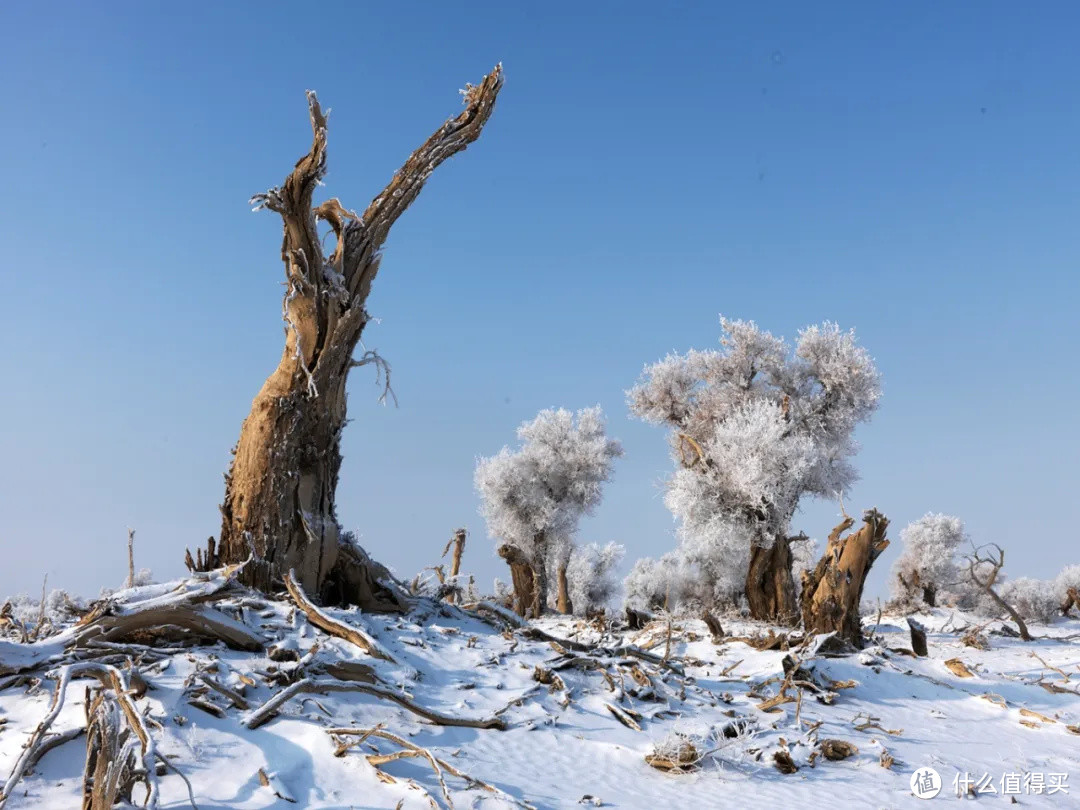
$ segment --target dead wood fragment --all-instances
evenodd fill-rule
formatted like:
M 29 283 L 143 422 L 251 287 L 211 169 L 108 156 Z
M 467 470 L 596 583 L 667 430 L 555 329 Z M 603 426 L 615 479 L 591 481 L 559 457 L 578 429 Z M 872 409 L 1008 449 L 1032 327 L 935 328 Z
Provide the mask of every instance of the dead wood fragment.
M 652 767 L 666 772 L 681 773 L 694 769 L 701 760 L 701 755 L 691 740 L 682 737 L 675 746 L 657 747 L 654 751 L 643 758 Z M 675 750 L 665 750 L 670 747 Z
M 819 742 L 819 746 L 823 756 L 830 761 L 839 761 L 858 754 L 858 748 L 851 743 L 843 740 L 835 739 L 824 739 Z
M 279 798 L 287 802 L 295 804 L 297 800 L 293 798 L 278 778 L 274 775 L 269 775 L 263 768 L 259 768 L 257 774 L 261 785 L 269 789 L 275 797 Z
M 1057 722 L 1056 720 L 1040 713 L 1026 708 L 1021 708 L 1019 712 L 1021 716 L 1031 718 L 1047 724 L 1053 724 Z
M 611 703 L 604 702 L 604 706 L 620 723 L 629 728 L 636 731 L 642 731 L 641 727 L 635 719 L 625 710 Z
M 895 761 L 895 760 L 888 750 L 883 748 L 879 758 L 879 764 L 886 769 L 891 769 Z
M 953 658 L 944 662 L 945 666 L 956 675 L 961 678 L 969 678 L 974 677 L 974 673 L 967 667 L 961 659 L 957 658 Z
M 187 700 L 188 704 L 222 720 L 226 715 L 225 710 L 216 704 L 208 700 L 197 697 L 192 697 Z
M 783 774 L 791 774 L 796 773 L 799 769 L 793 760 L 790 754 L 787 750 L 778 750 L 773 754 L 774 767 Z

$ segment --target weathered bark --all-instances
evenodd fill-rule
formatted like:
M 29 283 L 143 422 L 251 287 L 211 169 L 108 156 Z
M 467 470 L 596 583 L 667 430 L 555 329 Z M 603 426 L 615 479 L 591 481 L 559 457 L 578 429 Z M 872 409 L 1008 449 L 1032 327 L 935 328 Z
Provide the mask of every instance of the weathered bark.
M 769 548 L 756 544 L 751 547 L 750 561 L 745 583 L 745 592 L 751 615 L 755 619 L 789 626 L 796 623 L 799 615 L 792 572 L 792 556 L 790 546 L 791 538 L 777 537 Z
M 498 553 L 507 563 L 511 570 L 512 583 L 514 594 L 514 610 L 519 616 L 526 617 L 540 615 L 533 612 L 536 601 L 536 591 L 533 567 L 527 556 L 516 546 L 509 544 L 504 544 L 498 548 Z
M 823 556 L 813 570 L 804 573 L 801 599 L 803 623 L 806 630 L 812 633 L 836 632 L 838 636 L 860 647 L 863 641 L 859 611 L 860 601 L 866 578 L 873 563 L 889 544 L 885 536 L 889 520 L 873 508 L 864 514 L 862 527 L 855 533 L 842 536 L 855 522 L 849 516 L 831 532 Z
M 547 559 L 548 541 L 546 535 L 542 532 L 538 532 L 533 538 L 533 551 L 530 561 L 533 578 L 533 600 L 531 610 L 531 618 L 540 618 L 547 607 L 547 603 L 549 587 L 547 565 Z
M 122 799 L 126 804 L 131 801 L 133 788 L 137 780 L 138 760 L 134 749 L 124 747 L 131 732 L 123 724 L 121 711 L 115 702 L 108 700 L 100 689 L 87 702 L 85 708 L 87 723 L 87 753 L 83 781 L 83 810 L 111 810 Z
M 313 92 L 307 95 L 314 142 L 281 186 L 253 198 L 256 207 L 274 210 L 283 220 L 282 258 L 287 272 L 283 316 L 286 323 L 285 347 L 279 365 L 260 390 L 244 423 L 226 483 L 219 553 L 224 564 L 253 559 L 242 575 L 245 583 L 266 590 L 279 586 L 285 573 L 293 568 L 302 587 L 323 602 L 352 603 L 369 610 L 396 610 L 402 606 L 385 568 L 376 564 L 354 545 L 344 542 L 336 517 L 335 492 L 342 459 L 339 443 L 346 420 L 346 380 L 351 367 L 372 364 L 383 374 L 390 370 L 380 356 L 368 350 L 357 360 L 352 355 L 370 318 L 365 306 L 390 228 L 416 197 L 434 168 L 475 141 L 490 115 L 502 82 L 499 66 L 477 86 L 466 88 L 464 113 L 444 123 L 407 161 L 361 216 L 344 208 L 336 198 L 313 207 L 313 193 L 326 171 L 326 118 Z M 337 238 L 335 250 L 325 257 L 317 227 L 319 219 L 327 223 Z
M 557 611 L 565 615 L 573 613 L 573 604 L 568 592 L 567 569 L 567 564 L 564 562 L 559 565 L 557 569 Z

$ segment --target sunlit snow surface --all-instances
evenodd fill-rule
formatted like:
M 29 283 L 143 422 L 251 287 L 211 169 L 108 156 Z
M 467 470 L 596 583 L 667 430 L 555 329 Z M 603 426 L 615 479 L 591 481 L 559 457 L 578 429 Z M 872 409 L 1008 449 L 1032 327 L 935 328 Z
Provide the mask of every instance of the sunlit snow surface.
M 404 808 L 431 806 L 411 780 L 444 805 L 437 779 L 423 759 L 402 759 L 379 767 L 397 781 L 382 782 L 363 754 L 399 750 L 391 743 L 374 739 L 338 758 L 326 727 L 383 725 L 465 772 L 539 808 L 577 807 L 586 794 L 608 808 L 687 808 L 839 805 L 861 808 L 933 807 L 911 795 L 908 781 L 916 768 L 934 767 L 945 784 L 936 802 L 954 801 L 953 779 L 959 772 L 979 781 L 986 773 L 999 793 L 978 797 L 994 807 L 1012 803 L 1001 791 L 1001 778 L 1008 773 L 1068 774 L 1069 793 L 1019 793 L 1017 800 L 1026 807 L 1080 807 L 1080 738 L 1065 727 L 1080 722 L 1080 694 L 1049 692 L 1038 680 L 1080 690 L 1080 644 L 1080 622 L 1060 620 L 1049 626 L 1033 626 L 1034 644 L 991 633 L 989 651 L 963 646 L 955 629 L 985 621 L 940 609 L 919 617 L 929 629 L 930 658 L 918 660 L 886 649 L 909 646 L 906 623 L 895 615 L 865 622 L 878 644 L 854 656 L 807 661 L 820 680 L 856 681 L 828 706 L 805 694 L 797 728 L 794 703 L 768 714 L 756 708 L 763 698 L 747 696 L 753 686 L 781 674 L 784 651 L 758 652 L 740 641 L 715 645 L 700 620 L 676 621 L 669 655 L 685 663 L 686 682 L 672 674 L 656 682 L 661 702 L 625 697 L 619 705 L 641 713 L 641 732 L 622 725 L 604 706 L 618 699 L 598 670 L 561 669 L 571 701 L 534 681 L 534 670 L 561 657 L 551 644 L 512 636 L 455 609 L 431 606 L 408 618 L 327 611 L 337 618 L 364 626 L 399 662 L 373 661 L 346 642 L 326 637 L 287 602 L 272 602 L 265 608 L 243 608 L 241 618 L 271 639 L 285 634 L 302 655 L 319 640 L 318 660 L 351 659 L 374 665 L 386 684 L 406 691 L 417 703 L 441 713 L 480 718 L 502 710 L 507 731 L 435 727 L 395 704 L 359 694 L 301 696 L 287 704 L 279 717 L 253 731 L 240 725 L 244 712 L 232 709 L 220 720 L 188 704 L 184 684 L 199 663 L 218 656 L 231 673 L 250 673 L 258 684 L 244 695 L 255 708 L 274 692 L 257 673 L 273 665 L 266 656 L 204 646 L 175 654 L 164 671 L 148 678 L 153 689 L 139 703 L 160 725 L 158 749 L 189 777 L 200 808 Z M 84 737 L 49 752 L 16 791 L 7 807 L 67 810 L 80 806 Z M 24 742 L 48 709 L 52 680 L 34 688 L 21 685 L 0 690 L 0 779 L 5 781 Z M 693 773 L 671 775 L 649 768 L 643 757 L 672 732 L 690 734 L 720 747 Z M 860 752 L 846 761 L 808 763 L 807 724 L 821 721 L 817 737 L 849 740 Z M 455 807 L 496 808 L 512 804 L 448 776 Z M 540 625 L 552 635 L 590 642 L 599 633 L 582 622 L 547 618 Z M 83 724 L 83 690 L 77 681 L 54 732 Z M 163 808 L 189 807 L 185 785 L 176 775 L 161 776 Z M 667 629 L 660 625 L 625 638 L 662 655 Z M 717 732 L 735 716 L 749 718 L 757 730 L 730 741 Z M 784 776 L 771 763 L 783 737 L 800 771 Z M 725 629 L 732 635 L 758 635 L 764 628 L 725 619 Z M 260 782 L 260 767 L 296 800 L 292 805 Z M 975 677 L 959 678 L 943 662 L 960 657 Z M 853 728 L 868 715 L 894 734 Z M 883 745 L 897 761 L 889 771 L 878 764 Z M 1019 713 L 1023 707 L 1058 721 L 1049 724 Z M 757 688 L 761 696 L 775 695 L 776 682 Z

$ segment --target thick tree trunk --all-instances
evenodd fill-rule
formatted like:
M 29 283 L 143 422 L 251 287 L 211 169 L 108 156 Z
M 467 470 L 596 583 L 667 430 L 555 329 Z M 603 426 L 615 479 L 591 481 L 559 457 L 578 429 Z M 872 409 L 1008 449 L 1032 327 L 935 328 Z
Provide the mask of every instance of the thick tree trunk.
M 745 591 L 751 615 L 755 619 L 783 625 L 792 625 L 796 623 L 799 615 L 792 572 L 792 557 L 789 538 L 779 536 L 768 549 L 756 544 L 752 546 L 745 586 Z
M 1073 587 L 1069 587 L 1066 593 L 1066 597 L 1062 604 L 1060 609 L 1063 616 L 1067 616 L 1070 610 L 1075 607 L 1080 612 L 1080 591 Z
M 539 615 L 535 610 L 537 600 L 533 565 L 524 553 L 516 546 L 509 544 L 504 544 L 498 548 L 497 552 L 507 563 L 511 570 L 512 585 L 514 592 L 514 609 L 516 613 L 524 618 L 535 617 Z
M 287 281 L 283 310 L 287 341 L 279 366 L 262 387 L 243 426 L 226 484 L 219 554 L 223 564 L 253 559 L 241 575 L 246 583 L 265 590 L 276 587 L 291 568 L 305 591 L 325 602 L 357 604 L 368 610 L 398 610 L 402 605 L 386 569 L 372 561 L 356 544 L 344 542 L 335 511 L 335 494 L 341 462 L 340 441 L 346 418 L 346 381 L 350 368 L 371 364 L 387 376 L 390 368 L 371 350 L 353 360 L 353 352 L 369 319 L 365 304 L 379 266 L 381 249 L 392 225 L 417 196 L 434 167 L 475 141 L 490 115 L 503 78 L 499 66 L 478 86 L 465 89 L 466 111 L 445 123 L 416 151 L 361 216 L 347 210 L 335 198 L 313 208 L 313 193 L 326 171 L 326 119 L 313 92 L 307 95 L 314 138 L 311 150 L 297 164 L 282 186 L 252 199 L 257 206 L 277 212 L 285 223 L 282 253 Z M 325 257 L 316 222 L 327 222 L 338 240 L 334 252 Z
M 855 523 L 849 516 L 832 531 L 822 557 L 813 570 L 804 573 L 801 598 L 803 623 L 806 630 L 812 633 L 836 632 L 839 636 L 857 646 L 861 646 L 863 641 L 859 609 L 866 577 L 873 563 L 889 544 L 885 536 L 888 520 L 874 508 L 865 513 L 863 526 L 856 533 L 840 536 Z
M 573 605 L 568 591 L 567 570 L 567 564 L 564 562 L 559 565 L 557 569 L 557 611 L 565 615 L 573 613 Z
M 927 585 L 923 587 L 923 602 L 930 607 L 936 607 L 936 599 L 937 589 L 935 585 Z
M 531 565 L 534 585 L 531 612 L 532 618 L 540 618 L 548 606 L 548 598 L 549 586 L 547 566 L 548 550 L 548 540 L 542 531 L 534 536 L 532 557 L 530 561 Z

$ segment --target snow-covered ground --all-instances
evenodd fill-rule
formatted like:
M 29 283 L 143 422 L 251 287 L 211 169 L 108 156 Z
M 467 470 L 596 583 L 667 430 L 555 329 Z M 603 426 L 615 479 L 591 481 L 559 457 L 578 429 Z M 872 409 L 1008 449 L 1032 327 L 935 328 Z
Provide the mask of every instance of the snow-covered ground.
M 367 630 L 396 661 L 380 661 L 316 628 L 290 603 L 235 596 L 219 604 L 280 648 L 272 662 L 266 653 L 237 652 L 221 646 L 183 649 L 141 670 L 150 688 L 136 703 L 152 720 L 158 748 L 191 782 L 198 808 L 377 808 L 449 806 L 429 761 L 414 757 L 372 764 L 365 755 L 403 750 L 388 739 L 328 733 L 331 728 L 369 729 L 379 725 L 506 795 L 475 786 L 441 768 L 454 807 L 532 807 L 702 808 L 839 805 L 863 808 L 921 807 L 909 784 L 914 771 L 932 766 L 945 784 L 935 801 L 955 801 L 954 776 L 982 786 L 978 801 L 1036 807 L 1080 807 L 1080 621 L 1031 627 L 1038 639 L 1030 644 L 996 632 L 1000 621 L 984 627 L 989 650 L 966 646 L 959 630 L 986 621 L 940 609 L 919 617 L 929 630 L 930 656 L 920 659 L 889 650 L 911 646 L 903 617 L 869 618 L 865 626 L 873 644 L 845 657 L 812 657 L 794 650 L 759 650 L 738 639 L 715 643 L 700 620 L 675 620 L 669 643 L 666 623 L 610 637 L 586 622 L 551 618 L 536 625 L 550 635 L 604 649 L 586 653 L 534 638 L 446 605 L 424 602 L 407 617 L 327 611 L 334 617 Z M 464 718 L 502 717 L 506 730 L 437 726 L 392 702 L 364 693 L 301 694 L 286 703 L 274 719 L 252 730 L 242 722 L 287 682 L 343 661 L 370 664 L 386 687 L 437 713 Z M 6 807 L 67 810 L 80 804 L 86 738 L 78 737 L 47 753 L 19 784 Z M 0 782 L 6 780 L 31 733 L 48 711 L 54 681 L 15 682 L 0 676 Z M 647 765 L 644 757 L 683 734 L 704 758 L 685 773 L 667 773 Z M 788 694 L 802 698 L 765 712 L 758 707 L 781 689 L 786 655 L 798 656 L 805 688 L 790 687 Z M 75 682 L 53 732 L 85 725 L 82 682 Z M 185 782 L 171 772 L 161 777 L 163 808 L 190 807 Z M 826 738 L 852 742 L 859 752 L 840 762 L 815 753 Z M 241 694 L 247 709 L 236 708 L 196 676 L 200 673 Z M 724 621 L 731 636 L 761 637 L 764 627 Z M 773 763 L 777 750 L 787 749 L 798 771 L 784 774 Z M 220 718 L 190 704 L 192 697 L 223 707 Z M 633 643 L 632 654 L 614 648 Z

